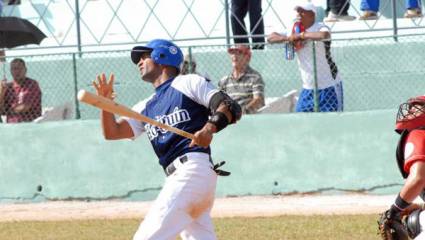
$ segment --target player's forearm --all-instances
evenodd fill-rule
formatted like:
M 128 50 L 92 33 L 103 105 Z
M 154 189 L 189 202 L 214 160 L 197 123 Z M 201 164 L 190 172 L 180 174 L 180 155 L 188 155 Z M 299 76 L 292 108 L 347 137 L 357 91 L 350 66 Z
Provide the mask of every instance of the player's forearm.
M 241 117 L 242 111 L 240 106 L 235 100 L 231 99 L 228 95 L 223 92 L 218 92 L 212 96 L 210 100 L 209 106 L 212 113 L 208 121 L 216 126 L 216 131 L 218 132 L 227 127 L 227 125 L 236 123 Z
M 406 201 L 410 203 L 414 201 L 424 188 L 425 187 L 424 182 L 424 177 L 418 177 L 420 178 L 416 178 L 408 179 L 405 184 L 400 193 L 400 196 Z
M 101 114 L 101 118 L 102 128 L 105 139 L 111 140 L 126 139 L 130 139 L 134 137 L 134 133 L 132 129 L 127 120 L 122 119 L 117 121 L 116 120 L 114 114 L 110 113 L 111 112 L 102 111 Z
M 101 121 L 103 133 L 105 139 L 112 140 L 118 139 L 117 137 L 119 130 L 119 126 L 117 122 L 116 121 L 114 114 L 102 110 L 101 113 Z
M 425 187 L 425 163 L 418 161 L 412 165 L 409 175 L 400 193 L 400 195 L 404 200 L 408 202 L 412 202 L 421 192 Z
M 229 122 L 232 122 L 232 115 L 227 106 L 225 105 L 227 104 L 221 103 L 219 107 L 217 109 L 218 112 L 221 112 L 225 114 Z
M 213 134 L 217 132 L 217 127 L 213 124 L 209 122 L 208 122 L 204 125 L 203 129 L 204 129 L 211 134 Z

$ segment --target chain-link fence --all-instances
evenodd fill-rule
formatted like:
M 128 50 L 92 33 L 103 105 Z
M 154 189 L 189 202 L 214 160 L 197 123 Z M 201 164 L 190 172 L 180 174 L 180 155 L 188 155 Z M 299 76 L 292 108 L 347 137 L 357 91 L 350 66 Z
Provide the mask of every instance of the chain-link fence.
M 344 111 L 359 111 L 385 109 L 395 109 L 402 102 L 410 97 L 424 94 L 425 84 L 425 35 L 406 36 L 337 40 L 332 41 L 331 48 L 332 57 L 343 84 Z M 51 119 L 60 119 L 73 118 L 90 119 L 98 117 L 99 110 L 89 106 L 80 104 L 75 99 L 78 89 L 86 89 L 93 92 L 91 84 L 98 73 L 114 73 L 116 77 L 115 88 L 117 95 L 116 101 L 130 107 L 153 93 L 153 86 L 141 80 L 137 67 L 130 61 L 130 51 L 109 51 L 107 52 L 88 52 L 80 54 L 65 54 L 29 56 L 25 56 L 28 77 L 37 80 L 42 92 L 42 106 L 44 111 L 50 110 Z M 265 50 L 253 50 L 250 66 L 261 74 L 265 83 L 265 91 L 266 103 L 271 103 L 275 100 L 306 87 L 302 80 L 305 76 L 306 69 L 300 69 L 297 58 L 291 61 L 285 59 L 285 51 L 284 44 L 267 45 Z M 232 65 L 227 49 L 228 45 L 215 45 L 213 46 L 197 46 L 183 49 L 186 53 L 190 53 L 191 61 L 196 61 L 197 73 L 206 76 L 216 85 L 221 78 L 232 73 Z M 318 93 L 314 89 L 322 89 L 331 85 L 321 85 L 322 74 L 327 71 L 335 70 L 328 61 L 324 62 L 319 61 L 321 42 L 315 42 L 316 50 L 313 52 L 312 43 L 305 44 L 304 48 L 311 48 L 311 57 L 304 56 L 304 60 L 311 71 L 313 103 L 332 105 L 333 97 L 327 99 L 328 94 L 322 99 L 314 100 Z M 11 82 L 10 65 L 11 57 L 7 57 L 3 67 L 3 72 L 6 78 Z M 313 105 L 314 110 L 322 110 Z
M 0 0 L 4 2 L 3 9 L 0 13 L 2 17 L 13 16 L 23 18 L 30 21 L 46 34 L 47 38 L 41 43 L 40 48 L 74 47 L 79 49 L 88 47 L 123 44 L 132 44 L 146 41 L 153 38 L 164 38 L 190 45 L 220 44 L 228 43 L 233 36 L 230 18 L 235 15 L 231 10 L 231 0 L 128 0 L 89 0 L 85 1 L 73 0 L 28 0 L 16 1 Z M 404 18 L 405 6 L 405 0 L 394 0 L 380 1 L 380 7 L 375 20 L 358 20 L 362 14 L 361 0 L 352 0 L 345 3 L 349 5 L 349 14 L 355 16 L 357 20 L 346 23 L 328 22 L 329 26 L 336 37 L 340 34 L 343 38 L 347 33 L 376 31 L 385 34 L 397 32 L 401 33 L 424 32 L 425 26 L 424 17 L 412 18 Z M 292 20 L 296 17 L 293 8 L 298 0 L 262 0 L 262 17 L 256 22 L 249 22 L 249 13 L 245 18 L 246 25 L 244 27 L 250 35 L 255 33 L 250 30 L 252 25 L 258 25 L 260 21 L 264 21 L 265 33 L 283 30 L 292 27 Z M 326 16 L 327 0 L 311 0 L 317 7 L 316 21 L 323 21 Z M 97 13 L 103 13 L 100 21 Z M 17 49 L 25 50 L 26 46 Z M 61 52 L 62 48 L 57 48 L 56 50 Z M 242 24 L 242 18 L 237 21 Z M 6 4 L 12 2 L 15 4 Z M 34 45 L 28 47 L 34 48 Z

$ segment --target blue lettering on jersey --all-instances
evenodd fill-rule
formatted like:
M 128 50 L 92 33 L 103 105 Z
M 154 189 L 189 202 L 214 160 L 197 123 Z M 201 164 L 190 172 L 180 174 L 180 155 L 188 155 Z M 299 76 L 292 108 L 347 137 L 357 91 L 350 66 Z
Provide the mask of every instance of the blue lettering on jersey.
M 147 102 L 142 114 L 150 118 L 193 134 L 204 127 L 208 119 L 209 113 L 209 109 L 203 105 L 191 99 L 181 91 L 172 86 L 175 79 L 169 79 L 155 89 L 155 95 Z M 159 159 L 159 163 L 165 168 L 177 157 L 189 152 L 202 152 L 210 154 L 210 147 L 205 148 L 197 146 L 189 148 L 191 140 L 171 132 L 149 124 L 145 122 L 144 127 L 155 152 Z M 187 81 L 179 78 L 175 84 L 187 84 Z

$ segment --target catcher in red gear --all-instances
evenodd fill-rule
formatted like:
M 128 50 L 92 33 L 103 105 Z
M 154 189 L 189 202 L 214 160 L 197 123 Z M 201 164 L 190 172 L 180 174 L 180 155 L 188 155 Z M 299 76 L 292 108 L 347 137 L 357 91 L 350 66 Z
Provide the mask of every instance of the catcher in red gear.
M 383 239 L 408 239 L 407 234 L 407 227 L 400 222 L 403 215 L 407 214 L 419 206 L 410 204 L 419 196 L 424 196 L 425 180 L 425 96 L 420 96 L 411 99 L 400 105 L 396 122 L 396 132 L 400 134 L 400 138 L 396 153 L 398 166 L 402 175 L 406 180 L 400 192 L 391 207 L 381 215 L 379 222 L 378 220 L 380 233 Z M 412 233 L 412 231 L 408 231 L 411 238 L 415 238 L 419 233 Z

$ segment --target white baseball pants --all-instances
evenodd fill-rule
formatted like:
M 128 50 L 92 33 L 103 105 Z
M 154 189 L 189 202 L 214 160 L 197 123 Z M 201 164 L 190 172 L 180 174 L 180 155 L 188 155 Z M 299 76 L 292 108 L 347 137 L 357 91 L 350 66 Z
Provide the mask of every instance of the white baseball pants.
M 217 179 L 217 175 L 212 169 L 212 165 L 209 160 L 209 155 L 204 153 L 187 153 L 188 161 L 183 164 L 178 162 L 176 171 L 171 175 L 167 177 L 164 185 L 157 198 L 134 236 L 133 240 L 175 240 L 179 234 L 183 240 L 217 240 L 210 215 L 211 209 L 213 205 Z

